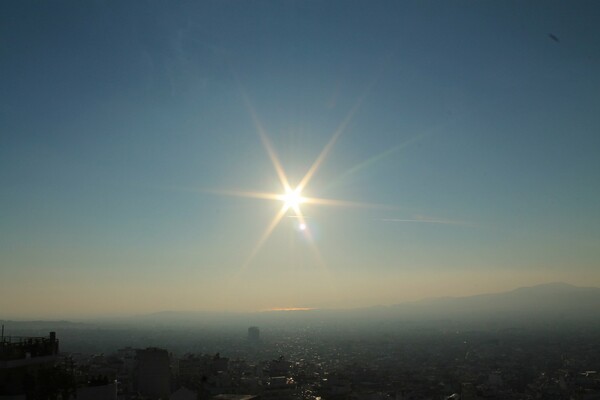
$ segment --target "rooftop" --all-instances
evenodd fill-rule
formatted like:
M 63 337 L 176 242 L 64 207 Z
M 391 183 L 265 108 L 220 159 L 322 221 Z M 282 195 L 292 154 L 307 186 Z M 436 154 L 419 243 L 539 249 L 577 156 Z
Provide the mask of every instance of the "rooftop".
M 34 337 L 12 336 L 4 336 L 0 337 L 0 362 L 5 362 L 9 361 L 41 357 L 54 356 L 58 354 L 58 341 L 53 331 L 48 337 Z

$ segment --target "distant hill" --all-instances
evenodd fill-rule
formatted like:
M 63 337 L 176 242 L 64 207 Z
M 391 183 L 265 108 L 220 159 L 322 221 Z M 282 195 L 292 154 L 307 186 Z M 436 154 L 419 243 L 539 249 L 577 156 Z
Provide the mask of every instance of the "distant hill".
M 511 291 L 499 293 L 478 295 L 466 297 L 428 299 L 416 302 L 399 304 L 391 307 L 396 315 L 424 318 L 471 319 L 475 318 L 496 319 L 500 318 L 557 319 L 567 319 L 571 320 L 590 319 L 600 320 L 600 288 L 594 287 L 579 287 L 563 283 L 551 283 L 536 286 L 519 288 Z
M 66 330 L 97 329 L 119 329 L 129 327 L 157 330 L 187 328 L 241 329 L 252 325 L 287 328 L 311 326 L 343 327 L 397 326 L 409 323 L 434 323 L 439 326 L 449 322 L 466 323 L 475 328 L 495 326 L 554 324 L 565 326 L 573 322 L 591 324 L 600 327 L 600 287 L 579 287 L 563 283 L 552 283 L 528 287 L 523 287 L 507 292 L 461 297 L 449 297 L 428 299 L 392 305 L 355 309 L 323 309 L 299 311 L 277 311 L 245 313 L 191 312 L 165 311 L 123 318 L 109 318 L 97 320 L 89 320 L 84 324 L 76 324 L 65 321 L 50 322 L 42 321 L 4 321 L 14 335 L 33 331 L 41 333 L 56 329 Z
M 600 288 L 592 287 L 579 287 L 563 283 L 552 283 L 528 287 L 523 287 L 507 292 L 486 294 L 464 297 L 449 297 L 429 299 L 392 305 L 355 309 L 322 309 L 302 311 L 276 311 L 249 313 L 212 313 L 174 312 L 156 313 L 137 317 L 132 320 L 144 324 L 153 323 L 157 326 L 168 324 L 172 326 L 200 324 L 206 326 L 212 325 L 229 326 L 257 325 L 266 326 L 304 326 L 317 324 L 321 326 L 368 326 L 374 323 L 391 325 L 404 322 L 436 322 L 440 323 L 444 321 L 467 322 L 474 326 L 480 327 L 492 323 L 497 326 L 549 323 L 587 322 L 600 325 Z
M 35 330 L 39 330 L 42 332 L 46 332 L 48 330 L 56 329 L 57 327 L 62 328 L 69 328 L 84 327 L 85 325 L 81 323 L 67 321 L 65 320 L 56 321 L 50 320 L 34 320 L 30 321 L 22 320 L 0 320 L 0 325 L 15 327 L 22 329 Z

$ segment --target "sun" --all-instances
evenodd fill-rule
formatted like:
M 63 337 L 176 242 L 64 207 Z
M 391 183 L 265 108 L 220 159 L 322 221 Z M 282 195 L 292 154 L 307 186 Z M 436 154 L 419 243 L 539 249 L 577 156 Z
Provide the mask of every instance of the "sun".
M 301 196 L 301 192 L 299 186 L 295 189 L 287 188 L 286 193 L 279 196 L 279 199 L 284 202 L 284 206 L 286 210 L 291 208 L 296 211 L 299 209 L 299 205 L 306 200 Z
M 310 227 L 300 207 L 304 203 L 314 205 L 353 207 L 373 207 L 370 205 L 346 201 L 313 197 L 309 197 L 302 193 L 327 156 L 338 139 L 342 134 L 352 118 L 362 103 L 362 96 L 356 103 L 349 113 L 340 124 L 299 183 L 295 186 L 290 185 L 288 178 L 271 142 L 246 93 L 242 91 L 246 106 L 251 116 L 257 132 L 272 163 L 283 189 L 283 193 L 248 191 L 228 191 L 218 190 L 213 192 L 218 194 L 281 201 L 283 204 L 258 240 L 247 260 L 242 266 L 241 271 L 246 268 L 284 217 L 297 218 L 297 228 L 308 241 L 320 266 L 326 266 L 314 241 Z M 287 215 L 290 208 L 295 215 Z

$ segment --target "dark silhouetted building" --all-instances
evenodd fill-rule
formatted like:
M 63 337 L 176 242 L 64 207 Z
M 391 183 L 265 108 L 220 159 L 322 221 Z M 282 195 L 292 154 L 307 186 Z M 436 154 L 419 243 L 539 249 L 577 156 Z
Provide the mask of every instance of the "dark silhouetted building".
M 53 376 L 54 372 L 54 366 L 57 360 L 59 343 L 54 332 L 50 332 L 49 337 L 29 337 L 1 336 L 0 341 L 0 396 L 23 396 L 27 398 L 42 398 L 49 395 L 58 390 L 56 381 Z
M 136 383 L 137 391 L 142 395 L 154 399 L 162 398 L 163 399 L 169 398 L 171 391 L 170 383 L 171 379 L 170 360 L 169 354 L 166 350 L 157 348 L 149 348 L 136 351 Z

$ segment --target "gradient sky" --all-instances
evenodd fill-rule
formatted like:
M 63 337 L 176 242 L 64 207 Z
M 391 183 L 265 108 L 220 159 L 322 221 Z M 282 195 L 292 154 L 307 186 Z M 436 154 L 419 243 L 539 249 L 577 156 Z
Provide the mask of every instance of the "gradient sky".
M 427 297 L 467 295 L 553 281 L 600 287 L 600 2 L 582 1 L 223 1 L 192 2 L 74 1 L 2 1 L 0 9 L 0 318 L 45 318 L 129 314 L 168 310 L 258 310 L 286 307 L 354 307 L 395 303 Z M 309 229 L 301 231 L 291 209 L 248 263 L 259 239 L 281 207 L 282 202 L 222 195 L 219 191 L 282 192 L 282 187 L 252 117 L 253 112 L 266 132 L 292 185 L 299 182 L 344 120 L 348 123 L 302 194 L 310 196 L 372 204 L 371 208 L 300 205 Z

